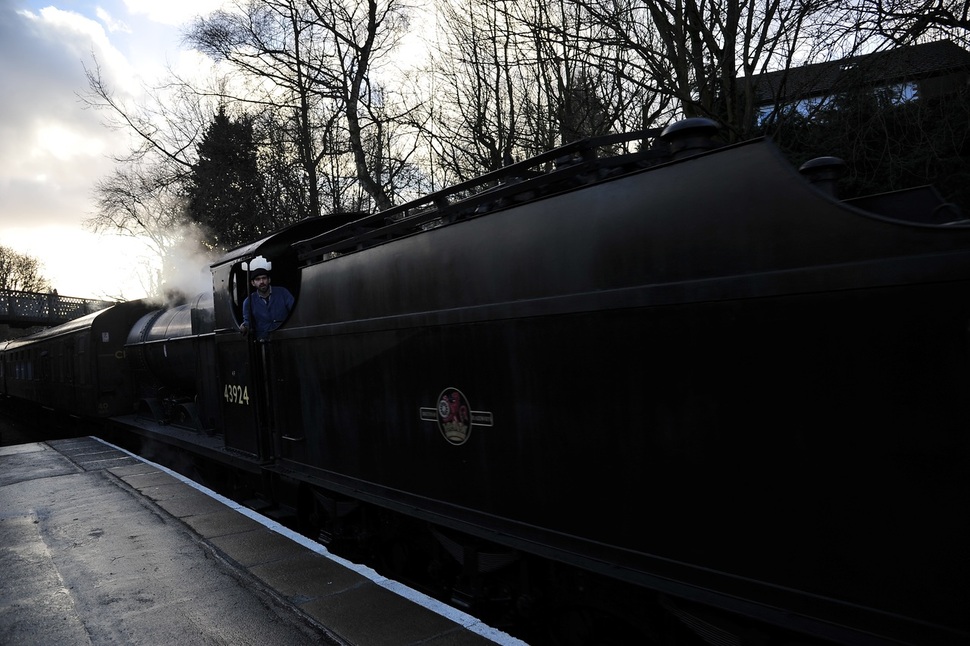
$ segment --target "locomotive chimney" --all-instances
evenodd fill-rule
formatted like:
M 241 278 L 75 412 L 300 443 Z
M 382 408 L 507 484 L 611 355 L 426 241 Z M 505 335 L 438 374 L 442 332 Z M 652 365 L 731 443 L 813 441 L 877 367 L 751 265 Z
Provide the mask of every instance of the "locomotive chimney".
M 834 198 L 838 198 L 836 182 L 845 174 L 846 164 L 841 158 L 830 156 L 823 156 L 807 161 L 799 168 L 799 172 L 811 183 Z
M 718 134 L 719 127 L 717 123 L 709 119 L 697 117 L 682 120 L 667 126 L 660 135 L 670 146 L 673 159 L 681 159 L 702 153 L 715 147 L 714 138 Z

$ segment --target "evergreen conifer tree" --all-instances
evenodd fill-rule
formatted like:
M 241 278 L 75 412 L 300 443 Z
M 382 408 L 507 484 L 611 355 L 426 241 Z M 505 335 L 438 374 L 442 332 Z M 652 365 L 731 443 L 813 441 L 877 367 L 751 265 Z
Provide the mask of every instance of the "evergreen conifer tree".
M 271 231 L 273 222 L 263 200 L 263 186 L 257 163 L 257 156 L 252 119 L 245 117 L 233 121 L 221 106 L 197 147 L 198 160 L 193 166 L 189 191 L 189 207 L 191 218 L 202 226 L 207 234 L 204 244 L 213 249 L 225 250 L 266 235 Z

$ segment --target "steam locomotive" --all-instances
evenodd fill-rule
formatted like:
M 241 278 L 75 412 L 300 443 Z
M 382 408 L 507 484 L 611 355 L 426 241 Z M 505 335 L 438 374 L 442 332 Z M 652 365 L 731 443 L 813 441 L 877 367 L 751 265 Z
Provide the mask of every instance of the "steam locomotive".
M 170 308 L 132 301 L 6 345 L 0 353 L 3 396 L 110 422 L 125 433 L 204 461 L 209 474 L 219 470 L 294 513 L 301 527 L 330 544 L 356 544 L 403 573 L 431 574 L 431 588 L 464 607 L 502 608 L 498 616 L 559 617 L 561 626 L 533 636 L 536 643 L 608 643 L 634 636 L 640 643 L 879 644 L 970 644 L 970 222 L 927 187 L 840 202 L 831 188 L 839 160 L 820 157 L 796 172 L 766 138 L 716 147 L 714 123 L 693 118 L 664 129 L 580 141 L 382 213 L 308 219 L 228 253 L 211 265 L 212 291 Z M 292 313 L 264 344 L 238 334 L 249 273 L 257 257 L 271 260 L 273 284 L 287 286 L 297 299 Z

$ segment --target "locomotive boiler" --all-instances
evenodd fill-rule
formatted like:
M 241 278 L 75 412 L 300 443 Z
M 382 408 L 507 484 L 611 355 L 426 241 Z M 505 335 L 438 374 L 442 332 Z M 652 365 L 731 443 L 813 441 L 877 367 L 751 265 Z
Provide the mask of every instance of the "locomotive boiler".
M 99 412 L 160 443 L 182 431 L 142 421 L 177 422 L 194 430 L 171 444 L 191 454 L 196 436 L 208 459 L 240 468 L 262 484 L 263 494 L 294 511 L 302 527 L 327 542 L 361 544 L 401 571 L 434 570 L 441 595 L 470 608 L 508 601 L 501 615 L 560 616 L 575 633 L 577 612 L 602 636 L 624 618 L 631 634 L 660 643 L 745 643 L 755 632 L 768 643 L 958 644 L 970 639 L 970 504 L 970 346 L 970 223 L 928 188 L 840 202 L 821 179 L 798 173 L 765 138 L 714 148 L 711 122 L 691 120 L 668 128 L 658 146 L 645 133 L 582 141 L 380 214 L 309 219 L 228 253 L 212 265 L 213 291 L 173 309 L 131 305 L 121 371 L 131 383 L 127 416 L 112 408 Z M 238 334 L 250 268 L 257 257 L 272 261 L 272 279 L 297 297 L 292 314 L 265 344 Z M 12 366 L 39 360 L 43 338 L 10 347 L 3 354 L 5 393 L 29 399 L 38 376 Z M 807 163 L 805 173 L 828 172 L 834 159 Z M 614 152 L 631 139 L 646 140 L 627 155 Z

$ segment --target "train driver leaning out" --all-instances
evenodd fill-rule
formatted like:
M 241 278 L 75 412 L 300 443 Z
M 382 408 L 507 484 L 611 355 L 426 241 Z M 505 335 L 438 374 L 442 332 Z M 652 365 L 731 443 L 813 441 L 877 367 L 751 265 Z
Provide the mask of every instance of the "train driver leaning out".
M 286 288 L 279 286 L 271 286 L 271 278 L 267 269 L 263 268 L 256 268 L 250 273 L 251 283 L 255 290 L 243 301 L 243 321 L 239 331 L 244 336 L 248 334 L 251 328 L 255 327 L 255 336 L 258 341 L 264 341 L 268 339 L 269 333 L 279 327 L 289 314 L 294 304 L 294 297 Z

